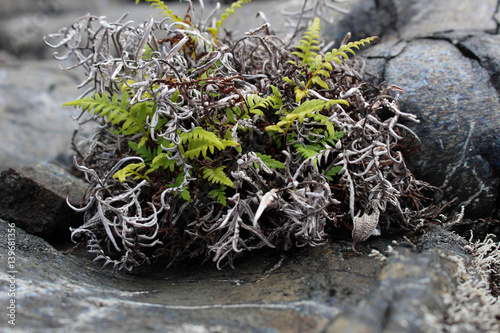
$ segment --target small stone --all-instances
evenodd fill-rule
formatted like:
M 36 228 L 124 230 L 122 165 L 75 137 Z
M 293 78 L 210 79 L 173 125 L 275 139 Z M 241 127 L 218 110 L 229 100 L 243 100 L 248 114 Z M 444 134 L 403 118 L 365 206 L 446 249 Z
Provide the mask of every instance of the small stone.
M 69 226 L 75 227 L 82 223 L 82 217 L 69 208 L 66 202 L 66 197 L 73 205 L 77 206 L 81 204 L 86 187 L 86 183 L 72 175 L 65 169 L 56 165 L 48 163 L 39 163 L 17 170 L 10 169 L 0 174 L 0 218 L 6 219 L 30 233 L 59 242 L 69 242 Z

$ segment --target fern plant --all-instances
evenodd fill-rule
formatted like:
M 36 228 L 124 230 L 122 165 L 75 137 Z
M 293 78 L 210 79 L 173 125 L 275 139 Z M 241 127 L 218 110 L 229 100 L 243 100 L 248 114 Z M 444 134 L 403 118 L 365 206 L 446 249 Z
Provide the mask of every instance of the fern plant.
M 320 18 L 315 18 L 310 26 L 300 41 L 300 44 L 295 46 L 299 51 L 290 52 L 301 59 L 300 66 L 306 66 L 310 73 L 307 83 L 302 82 L 304 88 L 297 86 L 294 89 L 296 96 L 296 102 L 302 101 L 308 94 L 308 90 L 314 83 L 324 89 L 331 89 L 321 76 L 329 79 L 330 73 L 333 69 L 332 60 L 341 65 L 340 56 L 347 60 L 349 59 L 347 52 L 355 55 L 353 48 L 359 49 L 359 45 L 363 46 L 368 43 L 380 40 L 377 36 L 369 37 L 343 45 L 338 49 L 334 49 L 324 55 L 316 53 L 319 48 L 321 38 L 320 34 L 321 30 Z M 291 84 L 296 84 L 293 80 L 287 77 L 283 77 L 284 81 Z M 296 62 L 289 60 L 291 64 L 298 65 Z
M 105 91 L 101 94 L 96 93 L 93 97 L 88 97 L 64 103 L 63 106 L 73 106 L 78 107 L 85 111 L 92 111 L 97 115 L 101 117 L 106 117 L 109 122 L 113 125 L 118 123 L 122 123 L 117 133 L 124 135 L 132 134 L 137 132 L 141 132 L 146 135 L 145 123 L 146 117 L 154 112 L 154 106 L 150 103 L 141 103 L 137 104 L 133 107 L 130 107 L 128 94 L 124 92 L 119 100 L 117 93 L 113 94 L 111 101 Z
M 290 53 L 297 56 L 301 59 L 300 65 L 306 65 L 310 67 L 313 65 L 315 58 L 319 54 L 315 51 L 320 50 L 319 46 L 321 39 L 321 24 L 320 18 L 316 17 L 313 21 L 310 26 L 304 34 L 301 40 L 299 45 L 294 47 L 301 51 L 294 51 Z M 293 65 L 297 63 L 290 61 Z
M 351 65 L 344 61 L 361 46 L 378 38 L 372 37 L 349 43 L 324 54 L 321 50 L 321 19 L 314 19 L 295 48 L 284 47 L 276 36 L 258 36 L 269 32 L 262 28 L 229 43 L 217 38 L 225 18 L 250 0 L 235 1 L 209 29 L 190 10 L 183 18 L 175 14 L 160 0 L 145 0 L 169 20 L 155 21 L 151 19 L 135 27 L 129 22 L 108 23 L 101 17 L 87 16 L 55 36 L 61 38 L 53 47 L 67 47 L 85 69 L 91 95 L 65 104 L 88 112 L 101 125 L 76 164 L 90 182 L 86 205 L 78 210 L 86 212 L 86 223 L 72 231 L 72 238 L 88 244 L 92 252 L 116 269 L 132 270 L 162 258 L 172 261 L 180 257 L 208 256 L 218 263 L 232 263 L 234 258 L 243 252 L 265 247 L 316 246 L 325 243 L 327 226 L 351 226 L 355 243 L 371 232 L 362 222 L 382 216 L 381 221 L 406 221 L 424 211 L 419 202 L 421 183 L 416 184 L 394 148 L 398 146 L 397 120 L 406 114 L 397 112 L 397 105 L 384 91 L 374 87 L 363 90 L 368 84 L 357 77 L 341 80 Z M 395 110 L 392 121 L 382 121 L 376 113 L 383 109 L 386 113 Z M 356 90 L 357 96 L 343 94 L 350 89 Z M 363 98 L 379 101 L 375 103 L 361 103 Z M 105 46 L 114 41 L 115 50 Z

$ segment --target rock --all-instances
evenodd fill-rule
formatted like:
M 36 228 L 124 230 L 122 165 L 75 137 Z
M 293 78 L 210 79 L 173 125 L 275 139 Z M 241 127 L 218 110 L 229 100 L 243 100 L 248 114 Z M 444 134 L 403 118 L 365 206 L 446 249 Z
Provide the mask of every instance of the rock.
M 57 31 L 62 27 L 71 24 L 74 19 L 89 12 L 98 11 L 100 7 L 100 2 L 95 0 L 88 1 L 60 0 L 42 0 L 34 2 L 29 0 L 4 0 L 2 6 L 2 11 L 0 14 L 0 48 L 18 56 L 23 59 L 46 59 L 51 57 L 52 52 L 45 47 L 42 38 L 46 34 Z
M 433 322 L 429 323 L 425 320 L 425 314 L 437 317 L 440 322 L 444 321 L 446 313 L 446 304 L 443 297 L 445 293 L 453 293 L 456 288 L 456 282 L 452 279 L 453 273 L 456 268 L 450 261 L 433 253 L 417 254 L 412 254 L 409 248 L 395 254 L 379 276 L 380 280 L 379 286 L 356 306 L 345 313 L 337 317 L 326 332 L 330 333 L 339 332 L 430 332 L 436 329 Z
M 11 169 L 0 174 L 0 218 L 7 219 L 28 232 L 58 242 L 67 242 L 69 238 L 69 226 L 76 227 L 82 223 L 82 216 L 74 212 L 66 203 L 66 198 L 77 207 L 82 203 L 83 195 L 86 189 L 86 183 L 68 173 L 65 169 L 53 164 L 43 163 L 38 163 L 16 171 Z
M 421 124 L 411 126 L 422 141 L 422 150 L 411 160 L 417 177 L 443 189 L 446 201 L 457 200 L 451 205 L 457 210 L 464 205 L 468 217 L 491 216 L 497 208 L 499 180 L 495 157 L 500 150 L 500 141 L 496 133 L 500 130 L 500 113 L 491 110 L 500 110 L 500 104 L 490 80 L 489 72 L 475 62 L 466 57 L 452 44 L 443 40 L 415 40 L 408 43 L 398 56 L 388 61 L 384 79 L 403 88 L 405 92 L 400 99 L 402 109 L 418 116 Z
M 141 275 L 112 274 L 91 263 L 78 251 L 68 254 L 62 254 L 38 237 L 26 233 L 9 222 L 0 219 L 0 248 L 2 267 L 7 267 L 7 271 L 0 273 L 0 303 L 5 304 L 15 301 L 16 329 L 29 332 L 48 331 L 54 332 L 111 330 L 115 331 L 182 332 L 344 332 L 348 331 L 365 332 L 423 332 L 437 331 L 444 326 L 451 331 L 458 328 L 475 327 L 477 332 L 485 332 L 470 319 L 457 324 L 447 321 L 448 305 L 454 306 L 458 277 L 460 260 L 469 260 L 470 255 L 463 250 L 464 240 L 443 229 L 436 229 L 421 238 L 420 253 L 403 246 L 392 252 L 385 263 L 365 255 L 354 255 L 347 242 L 331 242 L 322 247 L 301 249 L 283 254 L 265 251 L 248 256 L 236 262 L 236 269 L 216 270 L 214 264 L 190 260 L 164 270 L 151 270 Z M 400 236 L 374 239 L 363 244 L 363 249 L 376 248 L 387 254 L 389 244 L 406 243 Z M 0 324 L 2 332 L 11 325 L 4 319 Z M 8 253 L 10 245 L 14 248 L 15 260 Z
M 71 150 L 71 139 L 77 124 L 70 116 L 78 116 L 78 112 L 69 107 L 62 107 L 63 103 L 77 98 L 79 93 L 75 88 L 80 78 L 75 78 L 74 73 L 61 72 L 56 61 L 24 61 L 11 64 L 7 67 L 0 67 L 0 133 L 2 133 L 2 144 L 0 148 L 0 170 L 21 167 L 37 161 L 58 159 L 62 162 L 68 164 L 74 154 Z
M 149 272 L 143 276 L 121 275 L 99 270 L 99 266 L 90 263 L 85 257 L 61 254 L 40 238 L 27 234 L 19 228 L 10 228 L 8 222 L 0 220 L 0 252 L 2 256 L 2 268 L 7 266 L 8 234 L 15 234 L 15 297 L 17 316 L 16 328 L 26 331 L 49 330 L 53 332 L 112 330 L 116 331 L 181 332 L 263 332 L 268 331 L 291 332 L 321 332 L 329 320 L 333 319 L 341 306 L 348 304 L 365 294 L 379 271 L 382 263 L 367 257 L 352 256 L 348 244 L 335 244 L 284 255 L 262 252 L 239 261 L 235 270 L 217 270 L 212 262 L 204 265 L 197 261 L 192 261 L 165 271 Z M 0 302 L 8 304 L 9 274 L 0 273 Z M 4 319 L 0 324 L 0 331 L 9 325 Z
M 483 292 L 482 288 L 468 291 L 464 281 L 478 279 L 480 255 L 468 252 L 466 248 L 473 248 L 477 245 L 470 245 L 463 238 L 440 227 L 436 227 L 420 237 L 415 248 L 400 248 L 391 252 L 384 267 L 379 276 L 379 283 L 361 302 L 339 314 L 327 329 L 326 333 L 341 332 L 438 332 L 446 328 L 454 332 L 466 332 L 495 331 L 500 323 L 495 316 L 500 313 L 495 296 L 490 300 L 497 303 L 491 305 L 487 311 L 492 311 L 493 315 L 487 318 L 478 313 L 478 307 L 488 306 L 483 303 L 472 305 L 470 299 L 464 300 L 472 295 L 478 296 Z M 459 318 L 454 311 L 461 306 L 467 314 Z M 488 322 L 488 328 L 482 327 L 482 322 Z
M 437 33 L 453 31 L 454 32 L 465 34 L 476 31 L 484 31 L 495 32 L 497 28 L 497 22 L 494 16 L 498 9 L 497 0 L 462 0 L 458 2 L 451 0 L 446 1 L 432 0 L 381 0 L 386 8 L 390 8 L 391 13 L 395 16 L 395 27 L 397 34 L 400 39 L 413 39 L 419 37 L 427 37 Z
M 67 0 L 41 0 L 34 3 L 30 0 L 4 0 L 2 6 L 2 12 L 0 13 L 0 17 L 4 18 L 6 17 L 10 17 L 21 14 L 29 13 L 37 15 L 40 15 L 40 18 L 35 16 L 35 19 L 42 20 L 41 16 L 43 15 L 62 13 L 73 11 L 86 11 L 97 6 L 99 2 L 95 0 L 88 0 L 84 2 Z
M 499 216 L 500 138 L 498 134 L 500 122 L 498 91 L 499 83 L 498 35 L 490 35 L 497 32 L 494 16 L 497 10 L 495 1 L 465 1 L 452 5 L 445 1 L 425 0 L 408 3 L 400 1 L 380 1 L 397 14 L 392 29 L 383 30 L 382 42 L 364 52 L 368 70 L 378 76 L 378 82 L 397 85 L 406 90 L 400 97 L 401 109 L 417 114 L 420 124 L 406 124 L 422 139 L 421 151 L 410 159 L 410 166 L 418 178 L 442 188 L 444 194 L 438 198 L 443 204 L 450 203 L 448 211 L 459 211 L 463 205 L 467 218 Z

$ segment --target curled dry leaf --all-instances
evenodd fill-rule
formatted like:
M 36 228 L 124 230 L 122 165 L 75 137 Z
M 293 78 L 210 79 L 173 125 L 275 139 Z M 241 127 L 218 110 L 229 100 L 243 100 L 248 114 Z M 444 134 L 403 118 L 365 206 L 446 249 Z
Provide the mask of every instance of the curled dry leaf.
M 360 217 L 356 216 L 353 221 L 354 227 L 352 233 L 353 240 L 352 245 L 352 250 L 359 254 L 359 252 L 355 249 L 355 245 L 359 242 L 361 242 L 367 239 L 376 232 L 376 228 L 378 224 L 379 220 L 380 213 L 378 209 L 376 209 L 370 214 L 365 213 Z

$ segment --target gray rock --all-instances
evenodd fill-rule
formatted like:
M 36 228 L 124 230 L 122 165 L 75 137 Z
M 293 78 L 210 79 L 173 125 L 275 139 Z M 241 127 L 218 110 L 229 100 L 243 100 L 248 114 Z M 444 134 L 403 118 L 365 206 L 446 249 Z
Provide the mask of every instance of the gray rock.
M 410 164 L 417 177 L 443 189 L 442 203 L 453 202 L 447 207 L 456 211 L 465 206 L 466 216 L 473 218 L 498 215 L 499 192 L 500 140 L 498 133 L 500 122 L 500 104 L 498 99 L 500 61 L 498 57 L 498 35 L 491 35 L 496 32 L 496 2 L 487 0 L 454 2 L 426 0 L 408 2 L 396 1 L 381 1 L 378 5 L 384 4 L 396 14 L 394 24 L 382 32 L 382 42 L 362 53 L 367 59 L 367 69 L 379 77 L 378 81 L 397 85 L 406 90 L 400 97 L 402 109 L 416 114 L 420 120 L 419 125 L 408 124 L 422 140 L 421 152 L 411 158 Z
M 439 322 L 443 322 L 446 315 L 446 304 L 443 298 L 444 294 L 449 292 L 453 293 L 456 288 L 456 283 L 453 279 L 453 273 L 456 267 L 452 262 L 431 252 L 422 254 L 412 254 L 408 248 L 394 255 L 379 276 L 381 281 L 377 288 L 364 299 L 355 307 L 338 316 L 328 329 L 327 333 L 341 332 L 431 332 L 437 328 L 425 321 L 425 315 L 429 313 L 439 318 Z
M 62 107 L 63 103 L 77 98 L 79 93 L 75 88 L 81 78 L 75 78 L 74 73 L 66 73 L 58 69 L 58 63 L 54 61 L 37 62 L 23 61 L 0 68 L 0 133 L 2 133 L 2 144 L 0 148 L 0 170 L 21 167 L 40 160 L 54 160 L 59 158 L 63 161 L 68 161 L 68 157 L 73 155 L 70 148 L 73 132 L 77 127 L 76 122 L 70 117 L 78 115 L 71 107 Z
M 283 254 L 261 252 L 238 261 L 234 270 L 216 270 L 213 264 L 189 261 L 165 270 L 150 271 L 142 275 L 114 275 L 89 262 L 78 250 L 72 254 L 62 254 L 38 237 L 26 233 L 12 224 L 0 219 L 0 241 L 1 265 L 8 268 L 0 273 L 0 303 L 9 304 L 14 300 L 15 329 L 19 331 L 40 332 L 79 332 L 100 331 L 125 332 L 143 331 L 154 332 L 355 332 L 419 332 L 438 331 L 444 324 L 452 332 L 456 327 L 446 319 L 447 304 L 453 303 L 457 280 L 457 262 L 446 258 L 456 256 L 468 257 L 462 246 L 464 241 L 442 229 L 429 232 L 420 254 L 403 247 L 392 253 L 386 264 L 371 257 L 354 255 L 347 242 L 331 242 L 323 247 L 303 249 Z M 375 248 L 385 253 L 393 240 L 406 243 L 399 237 L 373 240 L 363 244 L 364 249 Z M 7 320 L 1 320 L 0 330 L 5 331 L 10 325 Z M 14 261 L 8 250 L 15 252 Z M 425 244 L 433 248 L 428 251 Z
M 31 0 L 4 0 L 2 3 L 2 10 L 0 13 L 0 17 L 11 17 L 23 13 L 31 13 L 35 15 L 35 19 L 40 20 L 46 20 L 41 16 L 62 13 L 73 11 L 87 11 L 92 8 L 94 8 L 98 5 L 99 1 L 93 0 L 82 1 L 62 0 L 41 0 L 34 2 Z
M 15 223 L 19 227 L 30 233 L 46 238 L 60 241 L 69 238 L 69 226 L 78 227 L 83 221 L 81 214 L 76 214 L 66 203 L 66 197 L 73 206 L 79 207 L 82 203 L 84 193 L 87 187 L 86 183 L 70 174 L 63 168 L 53 164 L 45 163 L 38 163 L 19 170 L 8 170 L 0 174 L 0 217 Z
M 10 273 L 0 273 L 0 303 L 5 304 L 15 298 L 16 308 L 16 329 L 33 332 L 103 331 L 196 332 L 321 332 L 342 306 L 346 306 L 366 294 L 383 264 L 368 257 L 352 256 L 348 244 L 331 244 L 327 246 L 284 255 L 268 253 L 261 253 L 239 261 L 235 270 L 216 270 L 214 264 L 201 265 L 199 261 L 192 261 L 166 271 L 150 272 L 144 276 L 116 275 L 101 270 L 82 256 L 63 255 L 40 238 L 27 234 L 19 228 L 11 228 L 6 221 L 0 220 L 0 248 L 2 267 L 8 267 L 8 234 L 15 234 L 15 266 L 8 270 L 15 270 L 15 297 L 8 297 Z M 0 323 L 0 331 L 10 325 L 3 319 Z
M 491 216 L 497 207 L 499 181 L 496 155 L 500 150 L 500 141 L 497 134 L 500 129 L 500 113 L 491 110 L 500 110 L 500 105 L 495 90 L 490 81 L 489 73 L 475 61 L 466 57 L 450 42 L 442 40 L 415 40 L 408 43 L 398 56 L 388 61 L 384 79 L 406 90 L 400 100 L 402 109 L 416 114 L 420 120 L 420 124 L 411 126 L 423 142 L 421 152 L 411 160 L 418 178 L 424 179 L 443 189 L 446 200 L 457 200 L 452 206 L 458 209 L 463 206 L 470 217 Z
M 99 11 L 101 1 L 96 0 L 86 1 L 62 0 L 42 0 L 34 2 L 29 0 L 4 0 L 2 3 L 2 10 L 0 14 L 0 48 L 9 52 L 23 59 L 45 59 L 50 58 L 51 52 L 43 44 L 42 37 L 48 33 L 55 32 L 64 26 L 71 24 L 75 18 L 82 16 L 89 12 Z
M 446 1 L 434 0 L 381 0 L 387 7 L 392 8 L 391 12 L 396 16 L 395 28 L 400 38 L 405 39 L 410 39 L 418 37 L 427 37 L 437 33 L 453 31 L 467 34 L 473 31 L 487 31 L 494 32 L 497 28 L 497 22 L 494 16 L 497 11 L 497 0 L 464 0 L 456 1 L 450 0 Z

